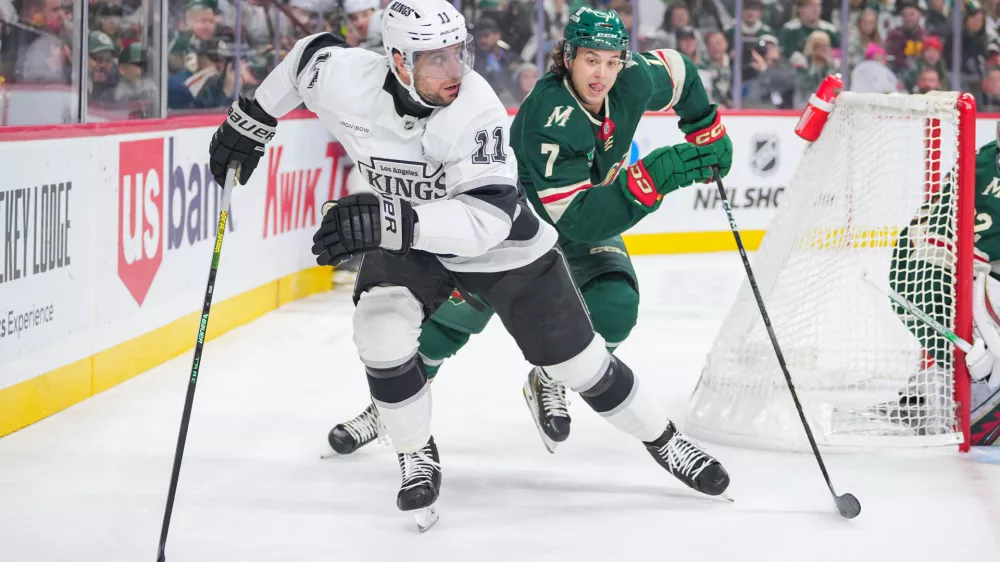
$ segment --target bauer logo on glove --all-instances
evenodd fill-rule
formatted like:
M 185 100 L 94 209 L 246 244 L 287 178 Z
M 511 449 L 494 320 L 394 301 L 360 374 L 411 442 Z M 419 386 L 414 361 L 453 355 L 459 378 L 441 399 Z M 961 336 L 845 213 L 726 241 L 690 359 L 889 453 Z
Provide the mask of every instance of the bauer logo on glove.
M 234 106 L 230 106 L 228 112 L 228 117 L 231 124 L 246 136 L 258 139 L 265 144 L 273 139 L 276 132 L 274 127 L 268 127 L 248 117 L 244 114 L 234 109 Z M 256 149 L 263 153 L 263 145 L 257 145 Z
M 278 121 L 263 109 L 257 101 L 240 96 L 229 109 L 227 117 L 213 135 L 209 148 L 211 173 L 220 186 L 224 184 L 227 167 L 232 162 L 239 164 L 241 172 L 239 179 L 240 185 L 245 185 L 257 166 L 264 151 L 264 145 L 274 138 Z

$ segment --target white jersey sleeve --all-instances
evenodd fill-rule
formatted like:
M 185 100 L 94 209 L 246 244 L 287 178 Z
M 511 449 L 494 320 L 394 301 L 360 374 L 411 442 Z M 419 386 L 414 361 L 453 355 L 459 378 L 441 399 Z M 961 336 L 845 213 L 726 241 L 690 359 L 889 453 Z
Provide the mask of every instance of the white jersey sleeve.
M 375 159 L 413 162 L 417 158 L 442 168 L 446 195 L 431 201 L 409 198 L 418 216 L 413 248 L 444 256 L 477 257 L 506 241 L 518 212 L 516 162 L 508 146 L 509 129 L 507 112 L 486 81 L 474 72 L 464 77 L 457 99 L 449 105 L 436 110 L 426 119 L 423 134 L 418 140 L 404 128 L 398 115 L 378 115 L 367 121 L 367 114 L 380 108 L 376 98 L 390 95 L 381 88 L 388 68 L 383 66 L 385 59 L 359 49 L 347 48 L 342 39 L 327 32 L 300 39 L 287 56 L 265 79 L 256 92 L 257 103 L 272 116 L 280 117 L 304 102 L 340 139 L 343 125 L 348 118 L 375 125 L 365 129 L 365 142 L 356 144 L 349 138 L 342 139 L 352 159 L 362 164 Z M 359 88 L 362 82 L 365 89 L 352 96 L 351 87 Z M 373 71 L 378 65 L 383 69 L 380 74 Z
M 323 88 L 332 87 L 330 73 L 322 72 L 324 63 L 343 52 L 349 46 L 341 37 L 328 33 L 319 33 L 300 39 L 284 59 L 264 80 L 256 91 L 255 98 L 260 106 L 275 118 L 280 118 L 304 102 L 309 109 L 318 113 L 321 106 Z
M 457 100 L 437 114 L 424 135 L 423 142 L 427 155 L 442 155 L 449 198 L 417 207 L 419 233 L 413 247 L 434 253 L 473 256 L 481 254 L 504 241 L 509 234 L 517 209 L 517 181 L 516 162 L 507 143 L 509 136 L 508 115 L 494 93 L 478 75 L 471 73 L 463 83 Z

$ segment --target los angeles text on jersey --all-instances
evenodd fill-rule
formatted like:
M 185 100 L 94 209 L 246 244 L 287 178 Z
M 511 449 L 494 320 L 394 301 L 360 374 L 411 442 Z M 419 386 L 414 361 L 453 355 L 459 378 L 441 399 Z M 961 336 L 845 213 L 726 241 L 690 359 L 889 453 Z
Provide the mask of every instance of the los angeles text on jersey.
M 446 197 L 445 177 L 442 165 L 428 175 L 427 170 L 427 163 L 378 158 L 372 157 L 370 163 L 358 162 L 360 172 L 365 180 L 372 188 L 381 193 L 419 201 L 432 201 Z

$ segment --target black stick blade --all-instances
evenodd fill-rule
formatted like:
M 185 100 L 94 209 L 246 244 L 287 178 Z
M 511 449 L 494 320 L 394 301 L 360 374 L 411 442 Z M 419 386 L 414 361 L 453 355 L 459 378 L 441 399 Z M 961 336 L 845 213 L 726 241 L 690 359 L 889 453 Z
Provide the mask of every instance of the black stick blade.
M 840 514 L 845 518 L 852 519 L 858 516 L 861 511 L 861 506 L 859 501 L 856 497 L 849 493 L 847 493 L 836 497 L 836 505 Z

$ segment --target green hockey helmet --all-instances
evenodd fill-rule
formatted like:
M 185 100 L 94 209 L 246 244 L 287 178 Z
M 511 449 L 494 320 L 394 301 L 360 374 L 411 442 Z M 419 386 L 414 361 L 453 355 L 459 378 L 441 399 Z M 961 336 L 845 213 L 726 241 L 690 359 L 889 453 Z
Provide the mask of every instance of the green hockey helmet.
M 631 42 L 628 30 L 616 11 L 610 9 L 606 10 L 597 10 L 587 7 L 581 7 L 569 17 L 569 21 L 564 29 L 564 51 L 568 59 L 574 58 L 578 48 L 588 48 L 600 50 L 620 51 L 625 66 L 631 65 Z

